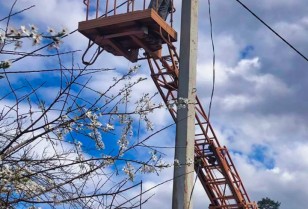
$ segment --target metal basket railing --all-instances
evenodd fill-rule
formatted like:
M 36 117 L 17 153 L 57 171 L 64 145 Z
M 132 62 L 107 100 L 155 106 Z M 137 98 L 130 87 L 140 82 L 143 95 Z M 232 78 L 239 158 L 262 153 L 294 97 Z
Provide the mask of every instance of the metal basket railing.
M 127 13 L 139 10 L 144 10 L 148 8 L 148 3 L 149 5 L 150 0 L 83 0 L 83 1 L 86 6 L 86 20 L 94 19 L 99 18 L 115 15 L 125 13 Z
M 140 11 L 148 9 L 148 5 L 150 4 L 151 0 L 83 0 L 84 5 L 85 3 L 86 9 L 86 20 L 96 19 L 98 18 L 102 18 L 115 15 L 129 13 L 129 12 Z M 173 10 L 172 8 L 170 18 L 171 25 L 172 25 L 173 19 L 173 14 L 175 10 L 172 5 Z M 173 5 L 173 1 L 171 0 L 171 4 Z M 155 0 L 157 1 L 157 6 L 159 0 Z

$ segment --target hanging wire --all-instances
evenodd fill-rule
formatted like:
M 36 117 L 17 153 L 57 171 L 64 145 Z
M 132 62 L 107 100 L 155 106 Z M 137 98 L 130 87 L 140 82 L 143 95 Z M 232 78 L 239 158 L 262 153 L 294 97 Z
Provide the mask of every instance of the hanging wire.
M 170 24 L 172 28 L 173 26 L 173 15 L 176 11 L 176 8 L 174 6 L 173 0 L 171 0 L 171 10 L 169 11 L 170 15 Z
M 215 89 L 216 71 L 215 67 L 216 63 L 215 47 L 214 43 L 213 34 L 213 27 L 211 13 L 211 4 L 210 0 L 208 0 L 208 10 L 210 25 L 210 32 L 212 48 L 213 57 L 212 60 L 212 69 L 213 73 L 212 88 L 211 94 L 209 107 L 208 114 L 208 121 L 210 121 L 211 110 L 212 106 L 214 93 Z
M 256 18 L 271 31 L 285 43 L 299 55 L 307 61 L 308 61 L 308 58 L 304 55 L 290 43 L 279 34 L 271 27 L 264 21 L 251 10 L 244 4 L 239 0 L 234 0 L 236 1 L 244 8 Z
M 104 48 L 100 46 L 99 45 L 93 55 L 93 57 L 90 61 L 86 61 L 85 58 L 86 55 L 90 49 L 91 48 L 93 47 L 95 43 L 93 41 L 89 40 L 88 43 L 88 45 L 82 56 L 82 63 L 85 65 L 90 65 L 94 64 L 98 57 L 104 50 Z M 115 15 L 116 13 L 116 9 L 117 9 L 130 2 L 130 0 L 128 0 L 124 2 L 117 6 L 116 5 L 116 0 L 114 3 L 114 8 L 110 10 L 107 13 L 107 8 L 108 6 L 106 6 L 106 10 L 105 14 L 104 14 L 99 17 L 98 16 L 98 11 L 99 1 L 97 1 L 96 19 L 97 18 L 107 17 L 108 14 L 114 12 Z M 87 0 L 84 0 L 85 3 L 87 1 L 87 18 L 88 20 L 88 15 L 89 3 Z M 107 3 L 105 4 L 107 5 Z
M 94 64 L 98 57 L 104 50 L 105 49 L 99 46 L 97 48 L 93 55 L 93 58 L 89 61 L 85 61 L 85 57 L 88 52 L 90 49 L 95 43 L 90 40 L 88 41 L 88 45 L 82 56 L 82 63 L 85 65 L 90 65 Z
M 198 174 L 200 171 L 201 166 L 200 163 L 202 162 L 198 162 L 198 167 L 194 181 L 194 182 L 190 196 L 188 207 L 189 209 L 190 207 L 190 206 L 192 198 L 193 192 L 195 188 L 196 183 L 198 178 Z

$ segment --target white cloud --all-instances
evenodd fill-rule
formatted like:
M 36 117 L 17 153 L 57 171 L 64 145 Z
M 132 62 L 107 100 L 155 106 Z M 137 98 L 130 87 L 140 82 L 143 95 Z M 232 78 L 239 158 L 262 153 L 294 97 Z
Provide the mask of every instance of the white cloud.
M 306 175 L 308 164 L 305 155 L 308 150 L 306 141 L 308 134 L 306 126 L 308 122 L 307 105 L 308 97 L 306 92 L 308 80 L 307 63 L 280 40 L 245 11 L 234 1 L 218 0 L 212 3 L 212 10 L 214 29 L 214 38 L 216 49 L 216 82 L 212 116 L 213 125 L 223 145 L 227 145 L 230 150 L 242 153 L 232 155 L 248 192 L 253 200 L 258 200 L 266 196 L 282 202 L 281 209 L 306 207 L 305 199 L 308 194 L 308 189 L 302 186 L 307 184 Z M 252 9 L 305 54 L 307 50 L 306 36 L 308 28 L 307 11 L 307 1 L 302 0 L 298 1 L 284 0 L 254 2 L 242 0 Z M 43 31 L 47 26 L 60 27 L 65 26 L 72 30 L 77 28 L 77 22 L 85 18 L 84 5 L 79 1 L 61 0 L 45 1 L 19 1 L 18 5 L 19 9 L 34 3 L 38 6 L 34 9 L 24 13 L 22 21 L 18 19 L 12 20 L 17 24 L 36 23 Z M 206 110 L 208 105 L 212 82 L 212 56 L 209 31 L 206 2 L 201 2 L 198 69 L 198 93 Z M 104 53 L 98 59 L 94 67 L 117 67 L 117 71 L 93 78 L 91 85 L 97 89 L 110 85 L 110 78 L 128 69 L 130 65 L 126 59 L 117 57 Z M 171 201 L 171 184 L 159 187 L 155 191 L 156 195 L 149 202 L 147 208 L 154 207 L 169 208 Z M 273 159 L 274 168 L 268 168 L 260 161 L 248 158 L 256 144 L 267 147 L 266 157 Z M 77 33 L 64 40 L 68 48 L 77 49 L 85 49 L 87 42 L 85 37 Z M 148 79 L 141 88 L 136 88 L 133 97 L 138 97 L 144 92 L 155 92 L 156 90 L 151 82 L 146 64 L 142 64 L 143 69 L 139 75 L 145 75 Z M 199 184 L 196 189 L 195 208 L 204 208 L 208 203 L 205 193 L 201 194 L 202 189 Z M 145 181 L 145 187 L 149 187 L 172 176 L 172 171 L 168 171 L 157 177 L 149 176 Z M 164 125 L 171 120 L 166 111 L 162 111 L 152 114 L 158 128 Z M 157 144 L 170 145 L 173 136 L 167 131 L 152 141 Z M 25 67 L 33 69 L 33 63 L 26 61 L 15 65 L 16 69 Z M 178 6 L 174 25 L 179 29 L 179 23 L 180 1 L 175 1 Z M 241 53 L 246 46 L 252 46 L 252 50 L 242 60 Z M 38 61 L 34 66 L 40 68 L 47 64 L 43 61 Z M 172 159 L 174 152 L 164 151 Z M 8 8 L 8 3 L 0 2 L 1 6 Z M 19 82 L 20 77 L 12 77 L 14 82 Z

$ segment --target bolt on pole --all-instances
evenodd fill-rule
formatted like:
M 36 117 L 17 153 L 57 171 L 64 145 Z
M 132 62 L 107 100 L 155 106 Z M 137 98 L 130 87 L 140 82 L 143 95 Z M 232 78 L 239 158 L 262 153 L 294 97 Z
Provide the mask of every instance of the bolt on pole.
M 191 193 L 192 194 L 194 175 L 194 152 L 195 130 L 195 109 L 196 87 L 196 76 L 197 56 L 198 34 L 198 0 L 182 0 L 181 21 L 180 56 L 180 66 L 178 96 L 178 101 L 181 102 L 181 99 L 188 99 L 188 103 L 187 108 L 178 107 L 177 114 L 176 139 L 175 159 L 179 160 L 181 166 L 175 166 L 174 169 L 173 194 L 172 203 L 172 209 L 192 209 Z

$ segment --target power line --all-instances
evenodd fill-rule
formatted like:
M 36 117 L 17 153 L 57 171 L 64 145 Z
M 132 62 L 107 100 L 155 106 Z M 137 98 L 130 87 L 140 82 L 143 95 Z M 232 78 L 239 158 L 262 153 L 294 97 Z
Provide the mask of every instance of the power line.
M 211 4 L 210 0 L 208 0 L 208 10 L 210 25 L 210 32 L 212 48 L 213 57 L 212 60 L 213 76 L 212 89 L 211 94 L 209 107 L 208 114 L 208 120 L 210 120 L 210 117 L 212 105 L 213 99 L 215 88 L 215 79 L 216 75 L 215 65 L 216 61 L 215 48 L 213 36 L 213 28 L 211 12 Z
M 191 203 L 192 198 L 194 189 L 195 189 L 195 186 L 198 178 L 198 174 L 197 176 L 196 174 L 195 178 L 192 190 L 190 196 L 190 198 L 188 207 L 188 209 Z M 200 167 L 201 167 L 199 163 L 198 165 L 198 169 L 196 173 L 197 174 L 200 172 Z
M 13 16 L 21 13 L 34 7 L 36 6 L 34 5 L 31 6 L 17 12 L 13 13 L 10 15 L 1 19 L 0 18 L 0 22 Z
M 239 0 L 234 0 L 236 1 L 250 13 L 256 18 L 264 25 L 270 30 L 284 42 L 298 54 L 307 61 L 308 61 L 308 58 L 304 55 L 291 44 L 285 39 L 280 35 L 271 27 L 258 16 L 252 11 L 244 4 Z

